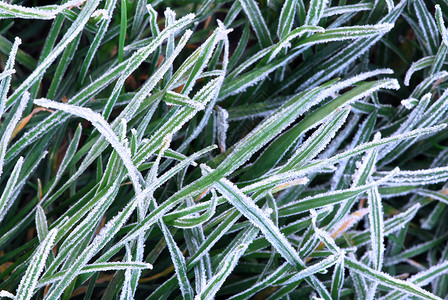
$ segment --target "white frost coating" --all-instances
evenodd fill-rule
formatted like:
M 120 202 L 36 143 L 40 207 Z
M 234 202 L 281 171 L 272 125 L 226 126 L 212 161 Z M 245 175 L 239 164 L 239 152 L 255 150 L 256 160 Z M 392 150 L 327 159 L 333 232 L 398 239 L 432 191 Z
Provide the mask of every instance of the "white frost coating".
M 95 224 L 101 217 L 101 216 L 110 204 L 110 202 L 106 207 L 105 204 L 107 200 L 109 200 L 110 196 L 118 191 L 118 183 L 115 182 L 107 191 L 104 196 L 100 198 L 94 206 L 78 225 L 70 231 L 69 238 L 65 239 L 64 243 L 60 247 L 58 257 L 60 257 L 63 250 L 68 251 L 74 244 L 79 243 L 80 239 L 85 237 L 87 231 L 91 229 L 89 224 Z M 61 231 L 63 231 L 63 228 L 66 228 L 66 226 L 61 226 Z
M 187 15 L 169 25 L 156 37 L 152 40 L 150 44 L 137 50 L 127 61 L 126 67 L 118 79 L 110 96 L 107 102 L 106 107 L 103 114 L 107 120 L 112 109 L 111 105 L 115 102 L 118 97 L 119 93 L 127 78 L 140 66 L 142 62 L 162 44 L 165 39 L 168 39 L 182 28 L 192 21 L 194 14 L 187 14 Z M 141 93 L 138 93 L 139 96 L 142 92 L 146 96 L 151 91 L 145 86 L 141 88 Z M 129 108 L 124 111 L 119 115 L 122 119 L 124 117 L 120 116 L 128 113 L 127 111 L 132 107 L 136 110 L 135 105 L 128 105 Z M 164 71 L 164 73 L 170 69 L 172 65 L 169 65 Z M 153 76 L 154 77 L 158 76 L 157 72 Z M 152 78 L 148 81 L 152 84 Z M 134 96 L 133 103 L 136 97 Z M 143 101 L 141 100 L 137 98 L 137 100 Z M 130 119 L 126 118 L 124 119 L 128 120 Z
M 217 20 L 218 26 L 220 26 L 222 28 L 222 32 L 226 32 L 225 36 L 221 38 L 224 42 L 224 50 L 222 66 L 222 70 L 223 74 L 218 75 L 221 76 L 225 76 L 225 73 L 227 73 L 227 70 L 229 62 L 229 44 L 228 33 L 229 33 L 234 30 L 232 29 L 227 29 L 223 23 L 219 20 Z M 203 76 L 205 76 L 205 73 L 203 73 Z
M 324 124 L 320 125 L 320 127 L 304 142 L 299 146 L 291 157 L 285 164 L 282 170 L 294 168 L 298 168 L 302 166 L 319 154 L 327 145 L 331 141 L 345 121 L 350 111 L 350 107 L 344 107 L 327 117 Z M 303 155 L 304 152 L 307 155 Z
M 439 37 L 437 33 L 437 26 L 434 20 L 430 14 L 426 7 L 426 3 L 420 0 L 412 1 L 413 7 L 418 20 L 418 24 L 422 30 L 420 31 L 423 35 L 426 41 L 421 45 L 427 48 L 429 53 L 432 53 L 435 49 L 439 47 Z
M 437 200 L 447 205 L 448 205 L 448 196 L 442 193 L 424 189 L 420 189 L 416 191 L 415 192 L 415 193 L 422 196 L 429 197 L 435 200 Z
M 0 297 L 10 298 L 11 299 L 15 299 L 15 296 L 11 293 L 7 291 L 3 290 L 1 290 L 0 293 Z
M 175 19 L 176 14 L 175 11 L 173 11 L 170 7 L 166 7 L 168 8 L 164 11 L 164 14 L 166 18 L 171 20 L 172 21 L 176 20 Z M 150 6 L 150 5 L 151 4 L 147 5 Z
M 291 46 L 289 42 L 293 39 L 299 37 L 305 33 L 324 32 L 325 30 L 324 28 L 316 26 L 303 26 L 293 30 L 293 31 L 283 38 L 276 44 L 275 44 L 273 49 L 272 50 L 268 60 L 268 63 L 272 61 L 283 48 L 288 48 Z
M 48 234 L 42 243 L 38 247 L 35 251 L 30 261 L 27 269 L 17 289 L 16 296 L 15 300 L 26 300 L 31 299 L 37 286 L 38 279 L 45 266 L 46 261 L 49 254 L 53 246 L 58 230 L 57 228 L 53 228 Z
M 319 99 L 324 99 L 331 96 L 334 93 L 338 91 L 351 86 L 356 83 L 364 80 L 368 78 L 376 76 L 382 74 L 394 74 L 393 70 L 389 69 L 380 69 L 376 70 L 362 73 L 348 79 L 338 82 L 328 88 L 319 94 Z M 370 94 L 374 91 L 380 89 L 378 88 L 398 89 L 400 88 L 398 81 L 394 79 L 386 79 L 382 80 L 378 80 L 380 87 L 374 87 L 374 89 L 364 92 L 345 105 L 347 105 Z
M 208 63 L 211 58 L 215 48 L 220 41 L 227 39 L 227 35 L 234 29 L 227 29 L 222 26 L 218 26 L 213 33 L 206 41 L 195 53 L 197 53 L 202 56 L 202 61 L 196 73 L 194 74 L 191 73 L 186 84 L 184 85 L 182 93 L 187 96 L 192 90 L 196 81 L 202 74 L 204 69 Z M 173 76 L 167 86 L 172 86 L 173 82 L 176 82 L 179 78 L 175 80 L 175 76 Z M 221 80 L 225 80 L 222 77 Z
M 21 84 L 7 100 L 7 106 L 12 104 L 15 98 L 22 94 L 24 92 L 39 79 L 52 62 L 57 59 L 62 52 L 66 49 L 67 45 L 77 37 L 79 33 L 83 30 L 85 25 L 88 21 L 90 16 L 94 11 L 101 1 L 99 0 L 90 0 L 85 3 L 84 8 L 80 12 L 75 20 L 66 32 L 59 43 L 54 48 L 50 53 L 36 68 Z M 44 122 L 46 126 L 52 126 L 46 122 Z M 79 92 L 84 93 L 84 90 Z
M 436 73 L 425 78 L 414 90 L 410 96 L 410 97 L 419 98 L 421 97 L 423 93 L 432 83 L 440 80 L 444 80 L 448 76 L 448 72 L 446 71 L 441 71 Z
M 26 106 L 27 105 L 30 98 L 30 94 L 27 92 L 25 92 L 22 97 L 20 101 L 19 105 L 14 115 L 8 124 L 1 138 L 0 139 L 0 177 L 1 177 L 3 169 L 5 154 L 6 156 L 7 145 L 9 144 L 12 134 L 18 123 Z
M 174 226 L 181 228 L 191 228 L 199 226 L 205 222 L 209 220 L 215 215 L 216 209 L 217 204 L 219 199 L 216 193 L 215 189 L 211 189 L 212 197 L 210 201 L 207 201 L 197 205 L 203 205 L 206 210 L 202 216 L 197 213 L 189 214 L 185 215 L 177 220 Z M 192 207 L 188 207 L 183 210 L 187 210 Z M 182 210 L 177 211 L 181 212 Z
M 132 299 L 131 288 L 130 283 L 131 285 L 131 278 L 132 274 L 130 269 L 129 269 L 125 271 L 125 277 L 120 297 L 120 300 L 123 300 Z M 130 248 L 129 243 L 125 243 L 125 249 L 126 253 L 125 258 L 127 261 L 131 261 L 132 257 Z
M 48 234 L 48 228 L 45 213 L 41 205 L 38 204 L 36 207 L 35 221 L 37 234 L 39 242 L 42 242 L 47 234 Z
M 168 7 L 165 11 L 164 13 L 165 17 L 165 27 L 168 27 L 175 22 L 175 19 L 176 13 Z M 168 58 L 174 50 L 174 33 L 170 33 L 167 40 L 167 44 L 165 49 L 165 53 Z M 172 69 L 174 68 L 170 67 L 168 71 L 167 76 L 170 77 L 172 76 Z
M 312 0 L 310 3 L 308 12 L 305 19 L 304 24 L 309 25 L 317 25 L 322 17 L 325 10 L 328 4 L 328 0 Z
M 125 208 L 116 215 L 101 229 L 92 242 L 78 257 L 68 268 L 62 279 L 54 285 L 52 291 L 47 294 L 47 300 L 57 300 L 71 281 L 77 276 L 77 274 L 87 263 L 109 240 L 113 238 L 118 231 L 128 219 L 137 206 L 137 203 L 144 197 L 148 196 L 147 190 L 146 188 L 143 192 L 134 197 L 135 200 L 126 205 Z
M 412 129 L 425 126 L 429 124 L 433 124 L 436 122 L 429 122 L 433 120 L 430 116 L 425 118 L 426 109 L 431 99 L 432 95 L 431 93 L 426 93 L 421 99 L 410 113 L 405 120 L 393 134 L 393 135 L 397 135 L 408 131 Z M 397 148 L 397 146 L 404 146 L 399 140 L 398 142 L 392 143 L 382 148 L 379 155 L 379 159 L 383 158 L 390 152 Z M 399 149 L 399 152 L 389 159 L 390 161 L 404 151 Z M 443 99 L 448 100 L 448 97 L 442 97 L 438 99 Z M 433 104 L 438 106 L 438 103 Z M 437 115 L 436 113 L 431 115 Z M 424 120 L 422 123 L 422 119 Z
M 306 197 L 302 199 L 295 201 L 290 201 L 285 205 L 281 207 L 282 210 L 286 210 L 304 202 L 311 202 L 315 200 L 313 199 L 318 199 L 323 197 L 327 197 L 344 193 L 351 192 L 360 193 L 365 191 L 370 188 L 375 186 L 379 186 L 390 182 L 393 177 L 399 173 L 399 169 L 398 167 L 385 174 L 388 174 L 377 181 L 371 182 L 370 183 L 352 188 L 340 190 L 332 191 L 311 196 Z M 285 216 L 287 215 L 282 215 Z
M 181 250 L 179 248 L 175 242 L 174 239 L 166 225 L 162 222 L 159 222 L 159 226 L 165 238 L 168 248 L 175 270 L 181 292 L 184 299 L 191 299 L 194 292 L 193 291 L 187 276 L 186 262 Z
M 281 39 L 287 34 L 290 32 L 294 21 L 294 17 L 296 13 L 296 10 L 297 0 L 286 0 L 283 5 L 282 8 L 280 15 L 279 22 L 277 28 L 277 35 L 279 39 Z
M 339 131 L 338 135 L 334 138 L 333 138 L 331 142 L 326 148 L 319 156 L 319 159 L 325 159 L 336 153 L 340 146 L 347 138 L 352 131 L 359 123 L 360 118 L 361 114 L 355 114 L 355 115 L 351 117 L 347 124 L 343 129 Z
M 205 109 L 205 105 L 202 103 L 198 101 L 194 101 L 192 100 L 187 96 L 171 91 L 167 91 L 165 96 L 164 98 L 165 102 L 169 105 L 178 106 L 185 106 L 196 109 L 201 110 Z
M 355 41 L 350 45 L 348 49 L 354 48 L 356 50 L 349 53 L 351 54 L 347 56 L 346 49 L 343 50 L 336 55 L 337 59 L 331 62 L 332 64 L 328 66 L 328 68 L 324 70 L 320 70 L 298 87 L 297 86 L 296 91 L 304 90 L 322 83 L 326 80 L 333 77 L 337 73 L 343 70 L 355 60 L 368 50 L 372 45 L 376 43 L 381 39 L 382 35 L 378 35 L 373 38 L 364 39 L 359 39 Z M 328 73 L 328 69 L 333 70 Z M 361 44 L 364 47 L 359 48 Z
M 287 127 L 294 120 L 304 112 L 324 99 L 330 96 L 335 92 L 339 90 L 350 86 L 358 81 L 366 77 L 375 76 L 374 74 L 388 72 L 392 71 L 388 69 L 383 70 L 378 70 L 361 74 L 349 79 L 333 85 L 325 90 L 321 91 L 321 88 L 316 88 L 300 94 L 303 97 L 299 99 L 293 98 L 280 108 L 271 116 L 260 124 L 241 140 L 238 143 L 235 147 L 243 145 L 243 148 L 247 147 L 247 144 L 256 136 L 274 124 L 282 122 L 282 128 L 277 130 L 280 131 Z M 349 105 L 351 102 L 370 94 L 380 88 L 400 88 L 397 79 L 386 79 L 375 82 L 372 87 L 350 99 L 345 105 Z M 251 152 L 247 152 L 238 159 L 242 160 L 251 155 Z M 235 157 L 229 156 L 224 162 L 224 164 L 229 161 L 229 157 L 233 159 Z M 306 103 L 303 102 L 307 99 Z
M 227 111 L 219 106 L 216 106 L 217 114 L 216 124 L 217 128 L 217 136 L 218 144 L 220 147 L 222 153 L 225 152 L 226 148 L 226 142 L 227 130 L 229 126 L 228 121 L 228 117 L 229 115 Z
M 91 16 L 92 18 L 99 17 L 104 20 L 106 20 L 110 18 L 109 13 L 108 15 L 108 10 L 104 9 L 100 9 L 96 10 L 94 13 L 93 12 Z
M 0 222 L 1 222 L 6 214 L 6 213 L 11 205 L 10 200 L 13 194 L 13 190 L 17 190 L 17 186 L 16 186 L 19 175 L 23 164 L 24 158 L 20 157 L 17 162 L 12 172 L 11 173 L 7 183 L 1 195 L 0 200 Z
M 119 118 L 123 118 L 127 120 L 127 121 L 131 120 L 134 115 L 137 111 L 145 97 L 150 94 L 152 90 L 172 65 L 174 60 L 184 47 L 188 41 L 192 34 L 192 30 L 186 30 L 185 33 L 180 40 L 178 44 L 174 50 L 171 56 L 165 59 L 164 63 L 156 69 L 155 73 L 146 81 L 132 99 L 130 104 L 126 106 L 124 110 L 120 113 Z
M 304 268 L 305 264 L 300 258 L 296 250 L 292 246 L 280 230 L 272 221 L 272 220 L 265 216 L 262 210 L 254 203 L 252 199 L 244 194 L 240 189 L 227 179 L 223 178 L 216 183 L 214 185 L 219 192 L 239 211 L 247 218 L 251 221 L 252 224 L 260 230 L 272 246 L 291 264 L 298 270 Z M 314 276 L 310 276 L 310 283 L 322 287 L 322 283 Z M 208 172 L 213 172 L 207 165 L 202 164 L 201 167 Z M 325 287 L 319 291 L 326 293 Z
M 245 193 L 256 191 L 261 189 L 267 187 L 274 185 L 277 187 L 282 185 L 286 185 L 292 183 L 295 185 L 304 185 L 308 183 L 309 179 L 302 176 L 304 175 L 303 171 L 291 171 L 287 172 L 284 172 L 280 174 L 276 174 L 256 182 L 242 188 Z
M 418 102 L 418 100 L 413 98 L 409 98 L 411 99 L 406 99 L 401 101 L 401 103 L 406 109 L 411 110 Z
M 294 283 L 316 273 L 320 273 L 324 271 L 327 271 L 330 267 L 334 265 L 339 261 L 340 261 L 340 256 L 341 256 L 345 255 L 341 253 L 342 254 L 338 256 L 336 255 L 331 255 L 324 259 L 314 264 L 299 272 L 292 277 L 286 281 L 282 282 L 281 285 L 286 285 Z
M 219 77 L 212 80 L 199 91 L 196 94 L 193 98 L 193 101 L 201 101 L 204 105 L 210 101 L 211 99 L 215 98 L 221 87 L 223 78 Z M 139 164 L 146 160 L 152 153 L 147 151 L 147 149 L 153 147 L 153 144 L 159 140 L 160 136 L 164 136 L 168 133 L 167 128 L 163 127 L 154 133 L 148 141 L 148 143 L 143 143 L 137 155 L 139 160 L 135 163 Z M 184 124 L 190 120 L 196 113 L 196 111 L 192 111 L 187 115 L 184 114 L 182 120 L 175 120 L 176 126 L 174 127 L 168 127 L 169 133 L 173 134 L 182 128 Z M 173 118 L 180 116 L 178 115 L 174 115 Z M 171 124 L 169 121 L 167 124 Z
M 61 5 L 53 5 L 38 7 L 27 7 L 13 4 L 9 4 L 6 2 L 0 1 L 0 12 L 7 15 L 12 14 L 14 18 L 39 19 L 53 19 L 60 13 L 65 9 L 69 8 L 72 6 L 79 6 L 87 0 L 73 0 Z M 0 17 L 1 19 L 5 17 Z
M 5 65 L 5 69 L 3 73 L 2 72 L 2 77 L 10 72 L 15 72 L 14 68 L 15 60 L 19 45 L 23 42 L 22 41 L 19 37 L 16 37 L 15 39 L 12 47 L 7 61 Z M 7 93 L 9 89 L 11 80 L 10 76 L 2 80 L 0 84 L 0 118 L 3 114 L 5 109 Z
M 392 137 L 384 138 L 377 142 L 370 142 L 362 144 L 352 149 L 345 151 L 327 159 L 316 161 L 303 173 L 306 174 L 313 170 L 318 170 L 324 166 L 333 164 L 343 159 L 347 158 L 365 151 L 373 147 L 382 145 L 397 141 L 403 140 L 420 136 L 427 134 L 436 132 L 444 129 L 448 125 L 444 124 L 441 124 L 436 126 L 428 127 L 410 131 Z
M 128 174 L 132 182 L 136 193 L 140 193 L 142 189 L 140 182 L 141 175 L 132 161 L 132 155 L 130 149 L 126 147 L 121 143 L 109 124 L 105 120 L 102 116 L 88 108 L 81 107 L 57 102 L 42 98 L 34 100 L 34 103 L 41 106 L 60 110 L 72 114 L 90 121 L 95 127 L 113 147 L 115 149 L 122 160 L 128 172 Z
M 383 208 L 381 200 L 381 197 L 376 186 L 368 191 L 368 198 L 369 220 L 371 236 L 372 249 L 373 253 L 372 258 L 373 265 L 375 270 L 381 270 L 383 264 L 383 260 L 385 248 L 384 243 L 384 223 Z
M 447 46 L 448 48 L 448 32 L 445 26 L 443 16 L 442 11 L 439 4 L 436 4 L 435 6 L 436 14 L 436 18 L 441 36 L 442 36 L 442 40 L 446 47 Z
M 254 30 L 259 41 L 265 41 L 263 42 L 272 44 L 272 40 L 269 34 L 269 30 L 256 1 L 252 0 L 239 0 L 240 3 L 245 13 L 248 18 L 251 25 Z M 262 43 L 262 48 L 269 46 Z
M 378 35 L 382 35 L 390 31 L 395 25 L 391 23 L 383 23 L 381 24 L 358 26 L 352 26 L 342 27 L 331 29 L 327 29 L 323 35 L 326 38 L 320 39 L 311 39 L 308 41 L 303 43 L 299 43 L 299 46 L 295 47 L 294 50 L 310 45 L 314 45 L 320 43 L 325 43 L 333 41 L 341 41 L 355 39 L 366 38 Z
M 385 0 L 386 4 L 388 8 L 388 12 L 390 13 L 393 9 L 395 6 L 394 2 L 392 1 L 394 0 Z
M 448 271 L 448 261 L 444 261 L 440 263 L 432 266 L 428 269 L 420 272 L 412 276 L 405 281 L 409 282 L 418 286 L 425 286 L 430 283 L 435 279 L 439 278 L 442 274 L 446 274 Z M 383 298 L 390 300 L 395 299 L 402 299 L 404 293 L 396 292 L 392 292 L 388 294 Z
M 16 70 L 15 69 L 11 69 L 9 70 L 5 70 L 1 73 L 0 74 L 0 80 L 4 80 L 3 79 L 12 75 L 16 73 Z
M 298 269 L 303 268 L 304 264 L 292 246 L 283 234 L 272 221 L 272 220 L 266 217 L 261 209 L 256 205 L 252 199 L 243 193 L 240 189 L 227 179 L 223 178 L 213 185 L 231 204 L 247 218 L 250 220 L 253 225 L 259 228 L 266 238 L 281 255 L 289 262 Z M 201 167 L 208 172 L 213 171 L 207 166 L 201 163 Z
M 332 284 L 331 291 L 336 290 L 338 294 L 339 295 L 344 283 L 345 275 L 345 267 L 344 260 L 346 253 L 347 252 L 348 252 L 352 253 L 351 249 L 346 249 L 342 250 L 342 255 L 340 255 L 333 272 L 331 282 L 332 280 Z M 337 271 L 338 273 L 339 271 L 339 277 L 338 275 Z
M 234 83 L 239 87 L 234 87 L 232 84 L 228 85 L 226 89 L 224 89 L 224 97 L 230 96 L 245 91 L 248 87 L 252 86 L 265 79 L 270 73 L 279 68 L 285 65 L 294 57 L 300 54 L 298 50 L 296 53 L 287 60 L 285 60 L 279 64 L 269 65 L 262 67 L 258 77 L 249 81 L 242 85 L 237 82 Z M 382 82 L 385 86 L 377 87 L 377 89 L 382 88 L 394 89 L 398 89 L 399 87 L 398 81 L 395 79 L 385 79 L 377 82 Z M 389 73 L 389 69 L 381 69 L 370 72 L 363 73 L 358 75 L 359 77 L 356 76 L 351 79 L 364 77 L 363 76 L 365 73 L 366 78 L 378 75 L 379 74 L 390 74 L 394 72 Z M 334 92 L 331 86 L 328 93 L 325 97 L 320 99 L 333 96 Z M 355 101 L 365 96 L 365 94 L 361 94 L 360 96 L 352 101 Z M 343 83 L 341 82 L 334 85 L 337 86 Z M 365 93 L 368 95 L 372 92 L 370 91 Z M 314 77 L 306 82 L 314 80 Z M 352 84 L 353 84 L 360 80 L 355 80 Z M 244 80 L 244 75 L 242 75 L 243 78 L 239 80 Z M 368 75 L 375 73 L 377 75 Z M 349 81 L 347 80 L 342 82 Z
M 400 280 L 393 277 L 388 274 L 378 271 L 374 270 L 359 262 L 352 258 L 346 257 L 345 259 L 345 263 L 350 270 L 355 272 L 364 277 L 369 279 L 382 285 L 405 293 L 410 296 L 417 296 L 420 298 L 425 299 L 442 300 L 441 298 L 407 281 Z
M 356 13 L 362 11 L 370 10 L 372 9 L 372 5 L 368 3 L 360 3 L 358 4 L 348 5 L 344 5 L 326 8 L 324 12 L 323 17 L 330 17 L 336 15 L 351 13 Z
M 239 258 L 243 255 L 247 248 L 249 244 L 241 244 L 234 248 L 236 249 L 225 256 L 220 265 L 217 272 L 210 280 L 205 287 L 202 293 L 195 296 L 194 300 L 212 300 L 221 287 L 224 283 L 225 279 L 229 276 L 238 263 Z
M 404 84 L 409 87 L 411 76 L 416 72 L 426 67 L 430 67 L 434 62 L 435 58 L 435 56 L 426 56 L 428 57 L 424 57 L 417 61 L 412 63 L 405 76 L 404 80 Z
M 171 143 L 172 139 L 172 134 L 167 134 L 167 135 L 163 137 L 163 139 L 162 146 L 156 159 L 153 165 L 150 170 L 147 178 L 146 183 L 148 185 L 152 184 L 156 179 L 157 177 L 159 165 L 162 158 L 165 152 L 169 147 Z
M 335 255 L 340 255 L 344 252 L 339 248 L 341 247 L 337 246 L 334 240 L 331 235 L 327 232 L 317 227 L 316 223 L 317 221 L 317 215 L 312 216 L 312 220 L 311 218 L 313 228 L 314 228 L 315 233 L 321 242 L 324 243 L 327 248 Z
M 431 168 L 422 170 L 410 171 L 401 171 L 393 178 L 389 181 L 388 185 L 392 186 L 401 185 L 423 185 L 441 182 L 448 180 L 448 167 L 440 167 L 436 168 Z M 378 172 L 378 175 L 380 176 L 385 172 Z
M 374 164 L 376 162 L 377 158 L 378 149 L 377 148 L 373 148 L 373 149 L 367 151 L 362 160 L 362 162 L 358 161 L 356 163 L 357 170 L 355 172 L 353 176 L 354 178 L 352 186 L 354 187 L 358 185 L 359 185 L 359 181 L 366 170 L 369 166 L 370 161 L 373 160 Z M 374 134 L 373 142 L 378 142 L 381 138 L 381 134 L 382 133 L 378 132 Z M 373 166 L 370 170 L 369 175 L 368 173 L 366 177 L 370 177 L 371 173 L 375 171 L 375 167 Z

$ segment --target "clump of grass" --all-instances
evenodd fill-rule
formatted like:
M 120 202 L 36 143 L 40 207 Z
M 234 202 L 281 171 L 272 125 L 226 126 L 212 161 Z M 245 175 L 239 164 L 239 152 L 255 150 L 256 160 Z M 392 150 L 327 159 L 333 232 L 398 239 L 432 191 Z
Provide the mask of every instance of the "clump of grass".
M 418 0 L 341 2 L 317 0 L 254 1 L 182 1 L 74 0 L 30 8 L 20 1 L 0 2 L 0 48 L 3 70 L 0 76 L 0 297 L 16 299 L 214 299 L 304 299 L 401 299 L 405 298 L 440 299 L 448 292 L 447 207 L 448 152 L 447 147 L 448 96 L 446 63 L 448 36 L 444 21 L 448 7 Z

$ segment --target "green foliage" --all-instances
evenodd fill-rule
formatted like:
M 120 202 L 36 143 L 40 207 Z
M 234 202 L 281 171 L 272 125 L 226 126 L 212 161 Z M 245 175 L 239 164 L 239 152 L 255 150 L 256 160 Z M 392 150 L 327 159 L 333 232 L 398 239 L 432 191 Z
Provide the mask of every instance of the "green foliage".
M 220 1 L 67 0 L 31 8 L 21 1 L 0 2 L 0 215 L 0 298 L 25 299 L 230 299 L 347 299 L 442 299 L 448 292 L 447 208 L 448 154 L 448 92 L 446 63 L 448 50 L 447 6 L 421 0 L 340 2 L 322 0 Z

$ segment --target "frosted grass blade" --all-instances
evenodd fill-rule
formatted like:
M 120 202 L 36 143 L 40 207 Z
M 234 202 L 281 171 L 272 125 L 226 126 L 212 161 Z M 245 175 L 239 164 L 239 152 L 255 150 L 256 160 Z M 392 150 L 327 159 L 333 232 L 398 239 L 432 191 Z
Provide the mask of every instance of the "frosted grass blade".
M 26 92 L 21 99 L 19 104 L 17 107 L 13 116 L 7 125 L 5 130 L 0 138 L 0 176 L 2 175 L 7 147 L 10 142 L 11 137 L 21 117 L 23 112 L 28 104 L 29 100 L 29 93 Z
M 58 44 L 48 56 L 41 62 L 27 79 L 22 82 L 22 83 L 7 100 L 6 105 L 7 108 L 19 97 L 32 85 L 40 78 L 45 71 L 51 64 L 65 49 L 70 42 L 75 39 L 82 30 L 92 14 L 100 2 L 100 0 L 95 0 L 91 1 L 87 1 L 84 7 L 76 19 L 67 31 Z
M 63 158 L 61 163 L 60 164 L 57 172 L 53 182 L 49 189 L 46 192 L 46 193 L 40 202 L 44 203 L 47 198 L 56 186 L 62 177 L 67 168 L 71 162 L 78 148 L 79 143 L 81 135 L 82 127 L 81 129 L 81 124 L 79 124 L 71 141 Z
M 419 0 L 414 0 L 412 1 L 418 20 L 419 24 L 425 39 L 425 42 L 423 46 L 427 48 L 429 54 L 435 54 L 438 48 L 439 42 L 438 28 L 432 16 L 427 9 L 426 5 L 423 1 Z
M 434 64 L 435 58 L 435 56 L 426 56 L 428 57 L 424 57 L 417 61 L 413 63 L 407 72 L 404 81 L 405 86 L 409 86 L 412 75 L 416 72 L 425 68 L 430 67 Z
M 173 225 L 180 228 L 189 228 L 198 226 L 209 220 L 215 215 L 217 202 L 218 202 L 218 198 L 215 191 L 213 189 L 212 191 L 212 199 L 209 204 L 206 210 L 206 212 L 199 216 L 188 216 L 186 213 L 185 216 L 178 219 L 173 222 Z
M 314 0 L 310 1 L 309 7 L 304 24 L 306 25 L 310 25 L 314 26 L 318 24 L 323 15 L 326 8 L 328 4 L 328 0 Z
M 384 221 L 384 234 L 385 236 L 389 234 L 397 231 L 401 229 L 413 219 L 421 206 L 420 204 L 416 204 L 411 207 L 405 211 L 389 219 Z M 352 237 L 353 244 L 356 246 L 360 246 L 365 244 L 369 242 L 370 236 L 370 230 L 367 230 L 360 233 L 354 234 Z
M 14 190 L 18 189 L 17 188 L 17 182 L 23 165 L 23 161 L 24 161 L 23 157 L 20 157 L 17 162 L 12 171 L 4 189 L 3 190 L 0 199 L 0 222 L 2 221 L 7 211 L 10 206 L 10 199 L 14 196 Z
M 325 271 L 329 268 L 337 263 L 340 259 L 339 257 L 334 255 L 331 255 L 326 258 L 314 264 L 299 272 L 290 278 L 289 278 L 285 281 L 278 282 L 282 285 L 286 285 L 297 282 L 304 279 L 312 274 L 314 274 Z
M 19 37 L 15 37 L 14 43 L 12 47 L 7 61 L 5 65 L 4 70 L 1 74 L 6 77 L 1 79 L 0 86 L 0 118 L 3 114 L 6 106 L 6 102 L 7 94 L 8 93 L 11 81 L 11 77 L 12 73 L 8 74 L 8 70 L 10 72 L 15 72 L 14 67 L 16 57 L 19 45 L 20 45 L 22 41 Z
M 280 172 L 285 172 L 302 166 L 319 154 L 320 151 L 322 151 L 336 134 L 345 121 L 349 113 L 349 109 L 345 108 L 336 113 L 330 117 L 328 121 L 321 125 L 302 145 L 298 148 L 290 159 L 286 162 L 285 166 L 281 168 Z
M 418 273 L 410 277 L 407 281 L 418 286 L 425 286 L 438 277 L 442 274 L 448 273 L 448 262 L 445 261 L 433 266 L 432 266 L 427 270 Z M 393 300 L 397 300 L 403 297 L 403 293 L 397 292 L 399 291 L 395 291 L 390 293 L 381 299 Z
M 106 120 L 109 118 L 110 114 L 115 103 L 123 86 L 125 81 L 145 59 L 159 47 L 165 39 L 181 30 L 187 25 L 191 22 L 194 17 L 194 14 L 189 14 L 180 19 L 169 26 L 162 31 L 158 36 L 154 38 L 150 44 L 145 47 L 141 48 L 137 51 L 126 61 L 126 65 L 125 69 L 117 81 L 104 109 L 103 115 Z
M 218 191 L 223 194 L 223 196 L 256 226 L 260 229 L 265 236 L 290 264 L 299 270 L 303 268 L 303 262 L 298 256 L 296 252 L 280 231 L 265 214 L 261 209 L 256 206 L 250 198 L 243 193 L 231 182 L 225 179 L 221 179 L 215 186 Z M 201 165 L 208 173 L 213 171 L 205 165 Z
M 373 187 L 383 184 L 388 184 L 392 179 L 398 173 L 398 169 L 395 169 L 382 178 L 376 182 L 371 182 L 365 185 L 359 186 L 353 188 L 333 191 L 326 193 L 318 194 L 314 196 L 307 197 L 303 199 L 291 202 L 284 206 L 279 208 L 279 216 L 283 217 L 293 215 L 312 209 L 341 202 L 355 196 L 359 195 L 364 192 Z
M 287 0 L 286 2 L 285 0 L 281 11 L 277 29 L 277 35 L 280 39 L 287 35 L 290 32 L 294 22 L 295 12 L 296 14 L 297 1 L 295 0 Z
M 322 17 L 330 17 L 335 15 L 339 15 L 364 11 L 372 9 L 372 4 L 370 3 L 358 3 L 360 4 L 344 5 L 337 6 L 331 7 L 327 7 L 324 12 Z
M 252 0 L 239 0 L 239 1 L 253 28 L 258 38 L 258 40 L 262 48 L 268 47 L 272 44 L 272 40 L 270 35 L 269 30 L 263 17 L 256 1 Z
M 15 295 L 14 295 L 11 293 L 7 291 L 3 290 L 1 290 L 0 293 L 0 297 L 10 298 L 11 299 L 15 299 Z
M 44 210 L 42 208 L 39 204 L 36 208 L 36 215 L 35 217 L 36 229 L 39 241 L 42 242 L 48 234 L 48 226 Z
M 79 273 L 79 274 L 95 272 L 103 272 L 117 270 L 140 269 L 151 269 L 153 268 L 151 264 L 140 262 L 134 262 L 113 262 L 97 263 L 86 265 Z M 46 276 L 41 278 L 38 283 L 38 287 L 43 287 L 49 284 L 56 282 L 61 279 L 65 271 L 63 270 L 50 276 Z
M 5 2 L 0 2 L 0 19 L 7 18 L 39 19 L 45 20 L 48 19 L 52 19 L 56 17 L 56 15 L 62 12 L 62 10 L 69 8 L 70 6 L 74 6 L 82 4 L 85 0 L 72 0 L 60 5 L 50 5 L 38 7 L 28 7 L 12 4 Z
M 191 286 L 187 275 L 187 271 L 185 259 L 182 253 L 176 244 L 171 234 L 166 226 L 161 222 L 161 229 L 166 240 L 175 269 L 182 295 L 184 299 L 193 299 L 193 291 Z
M 387 274 L 374 270 L 359 262 L 353 259 L 346 257 L 345 259 L 345 263 L 348 268 L 362 276 L 379 283 L 390 288 L 404 292 L 406 295 L 413 296 L 417 297 L 421 299 L 430 299 L 439 300 L 442 299 L 417 286 L 409 282 L 397 279 Z
M 373 254 L 372 256 L 374 269 L 380 271 L 382 267 L 385 248 L 384 245 L 384 231 L 383 210 L 381 201 L 381 197 L 376 186 L 368 191 L 369 211 L 369 219 L 371 235 L 372 246 Z
M 245 239 L 248 243 L 239 244 L 226 254 L 226 256 L 222 259 L 215 275 L 211 278 L 202 292 L 202 293 L 197 295 L 194 299 L 213 299 L 215 295 L 236 266 L 241 256 L 243 255 L 247 248 L 249 243 L 255 238 L 258 232 L 258 229 L 251 228 L 245 235 Z
M 83 118 L 90 121 L 98 130 L 117 152 L 121 158 L 128 171 L 128 174 L 132 181 L 134 187 L 137 193 L 141 192 L 142 189 L 141 184 L 141 175 L 137 169 L 133 162 L 131 153 L 129 148 L 125 146 L 120 142 L 112 129 L 102 116 L 94 112 L 90 109 L 72 105 L 60 103 L 45 99 L 36 99 L 33 103 L 46 107 L 60 110 Z
M 21 300 L 31 299 L 34 293 L 38 283 L 38 279 L 45 265 L 46 260 L 54 244 L 57 232 L 57 228 L 51 230 L 39 246 L 35 251 L 33 256 L 30 262 L 25 274 L 20 282 L 16 292 L 16 299 Z
M 389 182 L 389 186 L 395 186 L 418 185 L 424 185 L 441 182 L 445 182 L 448 178 L 448 167 L 441 167 L 437 168 L 432 168 L 423 170 L 413 171 L 401 171 Z
M 87 73 L 95 54 L 97 51 L 102 41 L 103 40 L 112 18 L 110 17 L 113 13 L 116 4 L 116 0 L 107 0 L 107 1 L 104 7 L 105 13 L 108 17 L 103 18 L 97 32 L 95 33 L 95 37 L 91 43 L 88 51 L 86 55 L 79 74 L 78 77 L 78 85 L 84 83 Z M 138 3 L 143 2 L 142 0 Z

